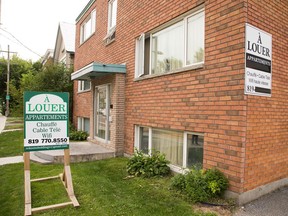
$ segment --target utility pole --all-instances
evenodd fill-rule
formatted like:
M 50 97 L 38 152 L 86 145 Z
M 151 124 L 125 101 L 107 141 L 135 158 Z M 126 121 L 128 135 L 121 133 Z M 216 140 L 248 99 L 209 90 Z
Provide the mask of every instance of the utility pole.
M 7 57 L 8 55 L 7 59 L 8 57 L 7 64 L 7 87 L 6 102 L 6 109 L 5 116 L 8 117 L 10 112 L 9 105 L 10 96 L 9 94 L 9 90 L 10 74 L 10 47 L 8 44 L 8 52 Z
M 10 112 L 9 104 L 10 98 L 9 91 L 10 75 L 10 53 L 17 53 L 15 52 L 10 52 L 10 47 L 8 44 L 8 50 L 6 51 L 0 51 L 1 52 L 7 52 L 8 59 L 7 62 L 7 86 L 6 101 L 6 107 L 5 116 L 8 117 Z
M 1 25 L 1 17 L 2 13 L 1 6 L 1 1 L 3 0 L 0 0 L 0 27 Z

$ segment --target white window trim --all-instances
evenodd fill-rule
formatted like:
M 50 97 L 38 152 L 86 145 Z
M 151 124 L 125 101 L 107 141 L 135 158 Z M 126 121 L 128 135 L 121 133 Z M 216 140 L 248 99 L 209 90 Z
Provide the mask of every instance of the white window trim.
M 187 136 L 188 134 L 192 135 L 196 135 L 205 136 L 203 135 L 205 134 L 201 133 L 194 132 L 180 131 L 183 132 L 183 163 L 181 167 L 176 165 L 170 164 L 169 165 L 170 169 L 175 172 L 180 173 L 185 173 L 189 170 L 187 167 Z M 151 127 L 139 125 L 135 125 L 134 144 L 135 150 L 140 150 L 140 127 L 144 127 L 149 129 L 149 133 L 148 150 L 150 156 L 152 152 L 152 130 L 153 128 Z M 203 147 L 204 149 L 204 146 Z
M 86 41 L 95 33 L 96 29 L 96 19 L 97 21 L 96 16 L 97 16 L 96 12 L 96 9 L 94 9 L 84 21 L 80 26 L 80 44 L 82 44 Z M 82 31 L 86 31 L 84 29 L 85 24 L 90 20 L 91 20 L 91 32 L 89 36 L 86 36 L 88 37 L 84 39 L 83 37 L 84 37 L 83 33 L 85 33 Z
M 90 81 L 90 85 L 89 89 L 84 89 L 84 81 L 82 80 L 78 80 L 78 93 L 86 92 L 91 90 L 91 83 Z
M 108 22 L 107 31 L 109 36 L 109 33 L 115 31 L 117 22 L 117 16 L 118 4 L 117 0 L 110 0 L 108 3 Z M 111 26 L 113 14 L 112 13 L 112 6 L 115 1 L 116 3 L 116 22 L 114 26 Z
M 188 19 L 189 18 L 198 14 L 199 13 L 204 12 L 204 27 L 205 25 L 205 11 L 204 6 L 201 6 L 189 11 L 182 15 L 156 28 L 149 33 L 142 33 L 137 39 L 136 37 L 135 59 L 135 69 L 134 76 L 136 80 L 141 77 L 144 73 L 144 69 L 145 43 L 145 35 L 150 35 L 150 50 L 149 59 L 150 57 L 149 64 L 149 74 L 142 78 L 151 78 L 179 72 L 181 72 L 193 69 L 202 68 L 204 65 L 205 60 L 205 56 L 204 54 L 203 61 L 187 65 L 186 59 L 187 57 L 187 37 L 188 31 L 187 27 Z M 152 41 L 151 39 L 153 35 L 154 34 L 168 27 L 181 21 L 183 19 L 184 27 L 184 66 L 181 68 L 165 73 L 157 74 L 153 74 L 151 73 L 152 69 L 152 57 L 151 53 L 152 49 Z M 142 53 L 140 55 L 139 50 L 142 49 Z M 205 40 L 205 33 L 204 35 L 204 42 Z M 204 44 L 204 51 L 205 49 L 205 42 Z
M 145 47 L 145 33 L 142 33 L 139 38 L 136 39 L 135 59 L 135 78 L 138 78 L 144 75 L 144 65 Z M 142 52 L 140 52 L 140 49 L 142 49 Z
M 77 130 L 80 131 L 85 131 L 84 125 L 85 127 L 85 121 L 83 120 L 88 119 L 90 123 L 90 119 L 85 117 L 78 116 L 77 119 L 78 123 L 77 124 Z

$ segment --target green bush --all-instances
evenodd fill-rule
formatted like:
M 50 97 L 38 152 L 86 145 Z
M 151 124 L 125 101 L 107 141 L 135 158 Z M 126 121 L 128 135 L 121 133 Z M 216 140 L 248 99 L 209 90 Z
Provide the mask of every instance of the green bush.
M 70 140 L 79 141 L 83 141 L 87 140 L 88 136 L 88 133 L 84 131 L 71 131 L 69 136 Z
M 140 151 L 136 150 L 132 157 L 133 158 L 130 158 L 127 164 L 127 171 L 129 175 L 140 176 L 150 178 L 148 177 L 159 176 L 166 176 L 166 175 L 170 174 L 170 168 L 168 167 L 169 161 L 165 159 L 165 155 L 158 152 L 155 152 L 150 155 L 146 155 Z
M 215 168 L 206 170 L 202 169 L 198 169 L 194 167 L 189 172 L 184 175 L 180 174 L 177 175 L 172 178 L 172 184 L 171 182 L 172 187 L 185 193 L 190 197 L 192 201 L 196 202 L 200 202 L 207 201 L 212 198 L 220 197 L 228 187 L 228 180 L 223 173 L 216 169 Z

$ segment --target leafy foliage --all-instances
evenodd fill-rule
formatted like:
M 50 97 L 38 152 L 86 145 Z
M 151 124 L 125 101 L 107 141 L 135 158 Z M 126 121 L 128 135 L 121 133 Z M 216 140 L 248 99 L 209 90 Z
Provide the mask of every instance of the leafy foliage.
M 170 169 L 168 166 L 169 161 L 167 160 L 166 159 L 164 154 L 160 154 L 159 152 L 154 152 L 150 155 L 146 155 L 140 151 L 136 150 L 133 156 L 129 160 L 127 164 L 127 171 L 129 175 L 140 176 L 146 177 L 149 178 L 155 176 L 165 176 L 169 174 L 170 173 Z
M 79 141 L 83 141 L 87 140 L 88 137 L 88 133 L 85 131 L 74 131 L 70 132 L 69 138 L 70 140 Z
M 220 197 L 228 187 L 228 180 L 223 173 L 216 169 L 208 169 L 206 170 L 193 167 L 187 174 L 183 175 L 181 174 L 177 175 L 172 178 L 172 187 L 185 193 L 195 202 L 207 201 L 212 198 L 216 197 Z
M 72 112 L 72 100 L 73 84 L 70 77 L 73 68 L 66 68 L 63 64 L 53 65 L 48 65 L 43 68 L 40 62 L 33 63 L 30 61 L 26 61 L 19 58 L 14 55 L 10 62 L 10 89 L 10 113 L 14 116 L 21 116 L 23 113 L 23 93 L 26 91 L 36 91 L 59 92 L 70 92 L 70 115 Z M 3 58 L 0 61 L 0 102 L 2 106 L 2 115 L 5 111 L 5 106 L 7 74 L 7 60 Z

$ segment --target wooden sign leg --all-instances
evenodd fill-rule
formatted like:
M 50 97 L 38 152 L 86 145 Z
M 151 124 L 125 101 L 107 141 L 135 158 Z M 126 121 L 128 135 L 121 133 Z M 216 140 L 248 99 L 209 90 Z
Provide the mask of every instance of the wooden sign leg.
M 64 185 L 67 191 L 69 197 L 72 202 L 74 207 L 76 207 L 80 206 L 78 201 L 75 196 L 72 181 L 72 179 L 70 167 L 70 151 L 69 149 L 65 149 L 64 152 L 64 171 L 62 179 Z
M 23 156 L 24 158 L 24 179 L 25 197 L 25 216 L 29 216 L 32 215 L 31 198 L 31 190 L 30 173 L 30 152 L 25 152 Z

